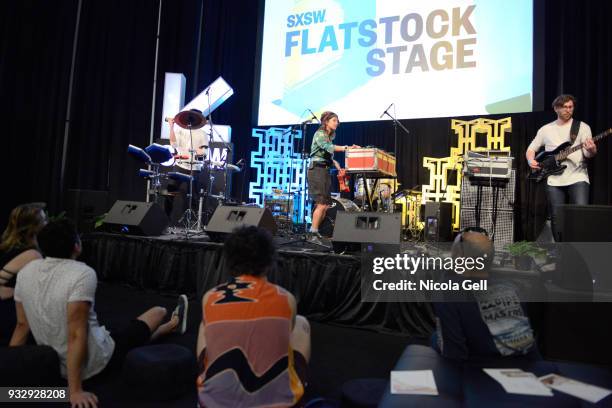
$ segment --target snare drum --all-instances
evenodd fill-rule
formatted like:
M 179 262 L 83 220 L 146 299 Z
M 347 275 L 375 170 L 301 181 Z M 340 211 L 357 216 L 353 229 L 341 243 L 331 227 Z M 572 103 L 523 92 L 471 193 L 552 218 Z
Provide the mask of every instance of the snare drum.
M 352 201 L 347 199 L 341 198 L 332 198 L 332 202 L 331 207 L 327 209 L 326 215 L 319 227 L 319 233 L 326 237 L 331 237 L 333 234 L 335 223 L 336 216 L 338 211 L 356 212 L 360 211 L 359 207 Z

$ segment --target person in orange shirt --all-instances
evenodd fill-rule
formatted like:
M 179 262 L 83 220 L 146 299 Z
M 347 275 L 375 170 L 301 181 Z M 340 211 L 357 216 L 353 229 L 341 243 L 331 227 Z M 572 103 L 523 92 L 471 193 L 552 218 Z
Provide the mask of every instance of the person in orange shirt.
M 206 407 L 225 406 L 241 407 L 264 406 L 292 406 L 298 403 L 303 395 L 306 384 L 307 365 L 310 358 L 310 326 L 305 318 L 296 314 L 296 302 L 294 296 L 282 287 L 268 282 L 266 274 L 276 263 L 276 249 L 271 235 L 265 230 L 250 226 L 237 229 L 226 241 L 223 250 L 226 268 L 232 277 L 229 281 L 208 291 L 202 299 L 203 319 L 200 325 L 197 344 L 197 351 L 200 373 L 197 379 L 199 404 Z

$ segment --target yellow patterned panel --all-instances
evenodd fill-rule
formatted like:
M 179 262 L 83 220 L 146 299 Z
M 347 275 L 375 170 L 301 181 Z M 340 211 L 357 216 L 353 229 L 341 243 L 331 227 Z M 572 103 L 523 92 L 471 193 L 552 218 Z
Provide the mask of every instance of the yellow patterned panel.
M 407 229 L 412 233 L 414 238 L 418 237 L 418 232 L 422 230 L 424 226 L 424 223 L 420 221 L 420 209 L 422 202 L 422 193 L 414 191 L 401 197 L 395 199 L 395 203 L 401 205 L 402 211 L 402 226 Z
M 453 204 L 453 229 L 458 231 L 460 224 L 460 197 L 462 177 L 463 155 L 468 151 L 481 151 L 494 150 L 510 152 L 510 146 L 506 146 L 505 135 L 512 130 L 511 117 L 496 120 L 484 118 L 479 118 L 469 121 L 451 119 L 451 126 L 458 138 L 456 147 L 450 147 L 450 157 L 441 158 L 423 157 L 423 166 L 429 170 L 430 176 L 429 185 L 422 185 L 422 201 L 436 201 L 449 202 Z M 457 170 L 457 184 L 448 185 L 447 170 Z M 486 133 L 486 146 L 476 146 L 477 133 Z M 419 222 L 413 223 L 422 229 L 423 223 Z M 416 217 L 417 214 L 408 212 L 408 217 Z
M 455 119 L 451 119 L 451 126 L 458 138 L 457 143 L 457 147 L 451 147 L 450 156 L 452 157 L 463 156 L 468 150 L 476 151 L 497 150 L 510 152 L 510 146 L 506 146 L 505 141 L 506 132 L 511 132 L 512 127 L 511 122 L 511 117 L 496 120 L 484 118 L 478 118 L 470 121 L 466 121 Z M 485 133 L 487 143 L 486 147 L 476 145 L 476 133 Z
M 453 204 L 453 229 L 459 229 L 460 199 L 462 160 L 457 157 L 436 158 L 428 157 L 423 157 L 423 163 L 424 167 L 429 169 L 430 175 L 429 185 L 422 185 L 423 201 L 449 202 Z M 447 174 L 449 170 L 456 170 L 457 174 L 457 180 L 456 184 L 448 185 Z

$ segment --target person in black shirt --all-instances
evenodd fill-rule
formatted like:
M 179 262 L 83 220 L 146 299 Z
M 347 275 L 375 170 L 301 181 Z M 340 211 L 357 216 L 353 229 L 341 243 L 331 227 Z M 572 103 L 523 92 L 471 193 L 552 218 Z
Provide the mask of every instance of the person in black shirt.
M 0 346 L 7 346 L 16 323 L 16 312 L 13 297 L 17 274 L 30 261 L 41 258 L 36 239 L 38 232 L 43 228 L 47 221 L 44 203 L 31 203 L 18 206 L 11 211 L 7 228 L 2 235 L 0 246 L 0 314 Z
M 523 355 L 537 359 L 539 355 L 530 321 L 524 310 L 515 286 L 510 283 L 497 280 L 490 275 L 490 267 L 494 254 L 493 243 L 486 234 L 470 231 L 459 234 L 452 247 L 452 258 L 465 257 L 476 258 L 481 257 L 485 259 L 482 270 L 476 268 L 468 269 L 461 275 L 454 276 L 458 279 L 488 279 L 488 290 L 480 292 L 475 292 L 472 297 L 460 302 L 438 302 L 433 305 L 436 318 L 436 331 L 432 337 L 432 346 L 444 357 L 457 361 L 477 360 L 485 358 Z

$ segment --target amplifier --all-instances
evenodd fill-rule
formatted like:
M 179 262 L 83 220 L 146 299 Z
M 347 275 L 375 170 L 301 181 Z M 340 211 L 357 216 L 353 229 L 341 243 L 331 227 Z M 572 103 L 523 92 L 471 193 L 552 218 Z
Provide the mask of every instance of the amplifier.
M 482 180 L 485 183 L 489 181 L 508 181 L 511 176 L 513 158 L 511 157 L 491 156 L 487 154 L 483 154 L 476 152 L 469 151 L 464 157 L 464 172 L 466 176 L 474 181 Z
M 278 220 L 291 221 L 297 214 L 297 209 L 294 205 L 295 202 L 293 197 L 284 195 L 283 196 L 275 195 L 268 195 L 264 197 L 264 208 L 268 209 L 274 218 Z
M 509 182 L 502 187 L 498 187 L 498 210 L 513 210 L 515 198 L 516 174 L 516 170 L 512 170 L 510 176 Z M 463 178 L 461 185 L 461 191 L 460 198 L 461 208 L 471 207 L 475 208 L 478 202 L 478 185 L 467 178 Z M 493 209 L 494 189 L 489 186 L 481 186 L 480 208 L 485 209 Z

